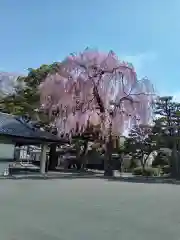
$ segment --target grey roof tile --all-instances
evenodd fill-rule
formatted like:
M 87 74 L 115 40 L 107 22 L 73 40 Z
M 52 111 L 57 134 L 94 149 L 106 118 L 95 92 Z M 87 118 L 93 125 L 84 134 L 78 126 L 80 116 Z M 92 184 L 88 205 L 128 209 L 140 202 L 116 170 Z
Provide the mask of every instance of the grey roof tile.
M 45 141 L 56 141 L 60 140 L 59 138 L 54 135 L 48 132 L 46 132 L 34 127 L 33 126 L 30 122 L 28 123 L 20 117 L 9 114 L 3 113 L 0 112 L 0 135 L 10 136 L 15 137 L 20 137 L 30 139 L 37 139 Z

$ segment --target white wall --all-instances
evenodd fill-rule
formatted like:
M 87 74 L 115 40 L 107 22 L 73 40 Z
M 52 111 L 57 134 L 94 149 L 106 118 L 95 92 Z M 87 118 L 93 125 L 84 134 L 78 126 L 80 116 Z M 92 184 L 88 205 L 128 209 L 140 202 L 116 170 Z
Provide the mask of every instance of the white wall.
M 0 159 L 5 159 L 3 160 L 8 159 L 13 159 L 14 157 L 14 145 L 10 144 L 4 144 L 0 143 Z

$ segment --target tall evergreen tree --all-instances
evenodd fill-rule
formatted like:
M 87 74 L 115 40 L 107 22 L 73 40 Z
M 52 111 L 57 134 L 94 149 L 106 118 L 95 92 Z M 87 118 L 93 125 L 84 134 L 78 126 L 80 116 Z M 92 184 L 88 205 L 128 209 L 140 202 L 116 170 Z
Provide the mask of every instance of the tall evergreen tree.
M 173 97 L 168 96 L 170 97 L 160 97 L 156 103 L 155 110 L 156 115 L 157 113 L 157 118 L 155 121 L 155 125 L 152 132 L 156 133 L 157 141 L 159 145 L 159 147 L 166 147 L 171 149 L 172 151 L 171 164 L 171 172 L 174 177 L 179 177 L 180 173 L 180 164 L 178 158 L 179 160 L 180 140 L 180 103 L 176 102 L 173 101 Z
M 50 73 L 56 71 L 57 63 L 54 63 L 50 65 L 42 65 L 36 69 L 29 68 L 27 76 L 18 77 L 16 86 L 12 94 L 4 96 L 1 96 L 0 105 L 1 111 L 4 112 L 16 115 L 24 116 L 28 116 L 28 118 L 32 120 L 36 126 L 43 126 L 47 130 L 53 132 L 53 129 L 49 126 L 50 120 L 46 114 L 40 110 L 40 97 L 38 88 L 41 83 L 46 77 Z M 52 169 L 57 165 L 56 146 L 55 144 L 52 144 L 50 150 L 50 168 Z

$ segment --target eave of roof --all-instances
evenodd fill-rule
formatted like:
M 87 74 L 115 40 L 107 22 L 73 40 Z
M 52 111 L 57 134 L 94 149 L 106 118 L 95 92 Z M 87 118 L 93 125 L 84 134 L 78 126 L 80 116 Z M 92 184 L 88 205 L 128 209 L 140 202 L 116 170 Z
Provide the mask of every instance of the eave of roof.
M 48 132 L 43 131 L 37 128 L 36 128 L 29 122 L 24 121 L 22 118 L 12 115 L 4 113 L 0 113 L 0 135 L 1 139 L 4 138 L 4 140 L 15 142 L 21 142 L 33 144 L 31 143 L 37 143 L 37 144 L 45 142 L 50 143 L 57 143 L 62 144 L 68 142 L 64 139 L 60 138 Z

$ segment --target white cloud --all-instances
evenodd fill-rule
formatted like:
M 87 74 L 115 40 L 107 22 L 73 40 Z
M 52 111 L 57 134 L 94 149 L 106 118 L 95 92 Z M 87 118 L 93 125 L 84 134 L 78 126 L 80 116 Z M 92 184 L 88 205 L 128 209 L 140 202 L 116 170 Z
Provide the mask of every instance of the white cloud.
M 121 58 L 123 60 L 132 63 L 136 71 L 139 78 L 146 76 L 146 67 L 149 63 L 153 63 L 157 58 L 157 54 L 154 52 L 143 52 L 145 53 L 141 53 L 134 55 L 122 55 Z
M 180 91 L 174 92 L 163 91 L 159 91 L 158 94 L 160 96 L 172 96 L 173 97 L 173 101 L 178 102 L 180 102 Z
M 177 93 L 172 94 L 173 98 L 174 101 L 179 102 L 180 102 L 180 92 L 175 92 Z
M 173 96 L 173 101 L 180 102 L 180 90 L 179 92 L 169 93 L 165 93 L 167 94 L 162 93 L 159 95 L 164 96 Z

